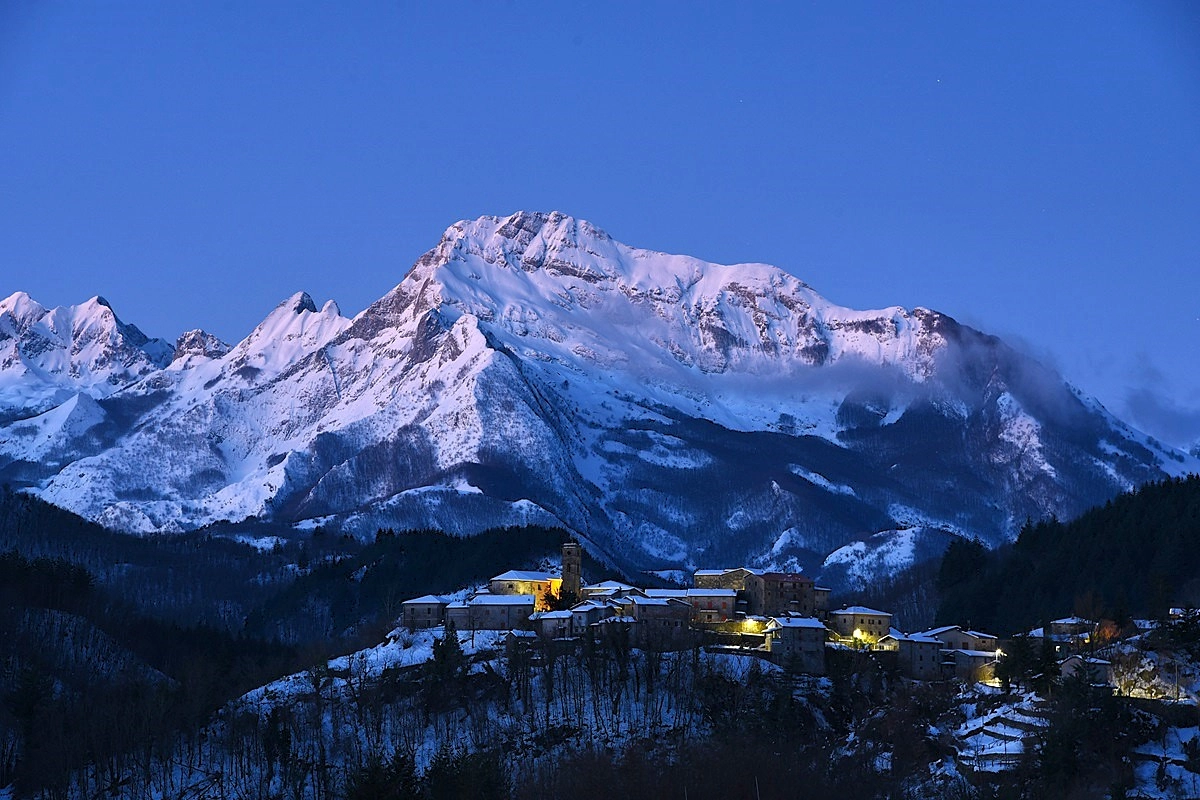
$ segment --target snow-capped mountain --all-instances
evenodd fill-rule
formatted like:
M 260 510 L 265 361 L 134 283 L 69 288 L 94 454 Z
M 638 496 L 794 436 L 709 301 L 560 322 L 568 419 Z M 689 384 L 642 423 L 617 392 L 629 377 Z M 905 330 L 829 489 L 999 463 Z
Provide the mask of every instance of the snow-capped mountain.
M 1042 366 L 992 338 L 927 309 L 856 311 L 834 305 L 785 271 L 759 263 L 728 266 L 627 247 L 587 222 L 559 214 L 520 214 L 455 223 L 394 289 L 351 320 L 299 293 L 283 302 L 243 341 L 230 348 L 200 331 L 182 336 L 172 358 L 143 364 L 114 347 L 109 362 L 93 356 L 88 371 L 54 373 L 62 393 L 0 428 L 0 478 L 28 486 L 46 499 L 116 527 L 149 533 L 256 516 L 371 533 L 379 525 L 471 531 L 525 521 L 566 525 L 621 565 L 656 569 L 741 562 L 818 568 L 831 552 L 844 570 L 858 540 L 893 565 L 931 530 L 971 534 L 995 543 L 1012 536 L 1027 517 L 1068 516 L 1144 481 L 1199 469 L 1198 461 L 1131 430 Z M 30 357 L 4 360 L 0 386 L 24 387 Z M 8 307 L 35 308 L 26 297 L 4 301 L 0 338 L 25 318 Z
M 161 339 L 150 339 L 135 326 L 120 322 L 105 298 L 95 297 L 79 305 L 47 310 L 23 292 L 17 292 L 0 301 L 0 422 L 48 410 L 67 401 L 80 390 L 95 398 L 105 397 L 166 364 L 174 349 Z

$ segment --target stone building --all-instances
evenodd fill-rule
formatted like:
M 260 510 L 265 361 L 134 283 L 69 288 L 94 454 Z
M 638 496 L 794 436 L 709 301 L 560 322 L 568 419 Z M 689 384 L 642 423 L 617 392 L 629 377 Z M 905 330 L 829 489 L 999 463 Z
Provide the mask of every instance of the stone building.
M 890 632 L 892 617 L 890 613 L 876 610 L 861 606 L 853 606 L 829 612 L 828 617 L 829 627 L 842 639 L 865 645 L 873 645 Z
M 562 595 L 572 597 L 577 601 L 582 599 L 582 546 L 576 542 L 567 542 L 562 545 L 562 574 L 560 591 Z
M 434 595 L 426 595 L 405 601 L 401 605 L 401 625 L 409 629 L 422 629 L 434 627 L 442 624 L 448 599 Z
M 747 613 L 757 615 L 768 615 L 799 614 L 803 616 L 814 616 L 817 611 L 813 579 L 800 573 L 766 572 L 754 572 L 745 577 L 745 591 L 747 602 Z
M 811 617 L 774 617 L 767 622 L 765 647 L 771 654 L 772 660 L 788 669 L 811 674 L 822 675 L 825 671 L 825 646 L 828 630 L 821 621 Z
M 877 645 L 879 649 L 897 652 L 897 663 L 900 674 L 905 677 L 920 680 L 936 680 L 942 677 L 942 652 L 943 644 L 940 640 L 924 634 L 904 634 L 893 629 L 892 632 L 880 638 Z

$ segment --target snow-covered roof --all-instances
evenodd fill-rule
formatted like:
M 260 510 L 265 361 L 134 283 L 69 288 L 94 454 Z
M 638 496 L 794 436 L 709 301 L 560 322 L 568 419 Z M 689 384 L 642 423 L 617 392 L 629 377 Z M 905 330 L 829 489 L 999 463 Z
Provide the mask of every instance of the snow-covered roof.
M 589 585 L 583 587 L 584 590 L 630 590 L 638 588 L 628 584 L 613 580 L 609 580 L 598 583 Z
M 972 658 L 987 658 L 994 659 L 998 656 L 995 651 L 989 651 L 966 649 L 954 649 L 949 651 L 956 654 L 960 653 Z
M 1061 664 L 1071 661 L 1077 661 L 1091 665 L 1102 666 L 1111 666 L 1112 662 L 1103 658 L 1082 656 L 1078 654 L 1074 654 L 1062 660 Z
M 892 638 L 898 641 L 907 641 L 924 644 L 931 644 L 942 645 L 942 642 L 938 639 L 923 633 L 905 634 L 892 627 L 888 634 L 880 639 Z
M 1069 617 L 1053 620 L 1050 624 L 1064 624 L 1069 625 L 1073 624 L 1080 625 L 1078 624 L 1089 625 L 1093 624 L 1091 620 L 1086 619 L 1076 616 Z
M 817 629 L 826 630 L 826 626 L 818 619 L 810 617 L 789 617 L 772 617 L 768 623 L 768 628 L 794 628 Z
M 973 630 L 967 630 L 966 633 L 977 638 L 994 639 L 999 638 L 994 635 L 983 632 L 978 631 L 971 629 Z
M 533 620 L 556 619 L 570 619 L 572 615 L 571 611 L 567 610 L 554 610 L 531 615 L 530 619 Z
M 688 589 L 646 589 L 645 593 L 647 597 L 656 598 L 682 598 L 686 597 Z
M 634 595 L 625 599 L 634 605 L 641 606 L 665 606 L 669 605 L 669 598 L 662 598 L 646 597 Z
M 527 630 L 512 630 L 507 633 L 513 637 L 522 638 L 535 638 L 539 635 L 536 632 Z
M 739 571 L 757 575 L 763 575 L 766 571 L 762 569 L 746 567 L 737 567 L 714 569 L 705 569 L 695 570 L 693 574 L 697 576 L 705 576 L 707 577 L 720 576 L 730 573 Z
M 831 614 L 850 614 L 857 615 L 892 616 L 890 612 L 879 611 L 863 606 L 851 606 L 845 608 L 828 612 Z
M 560 577 L 547 572 L 537 571 L 510 570 L 492 578 L 491 581 L 503 581 L 544 582 L 559 578 Z
M 571 607 L 571 612 L 584 612 L 595 609 L 604 609 L 609 607 L 609 603 L 600 602 L 590 599 L 578 603 Z
M 434 595 L 424 595 L 424 596 L 413 598 L 409 600 L 403 601 L 402 605 L 414 604 L 445 604 L 448 602 L 446 598 Z
M 923 632 L 923 635 L 933 637 L 952 631 L 959 630 L 963 630 L 957 625 L 950 625 L 946 626 L 943 626 L 928 630 Z
M 505 605 L 533 605 L 536 601 L 535 596 L 531 594 L 497 595 L 490 594 L 480 594 L 470 599 L 469 605 L 488 605 L 492 606 Z

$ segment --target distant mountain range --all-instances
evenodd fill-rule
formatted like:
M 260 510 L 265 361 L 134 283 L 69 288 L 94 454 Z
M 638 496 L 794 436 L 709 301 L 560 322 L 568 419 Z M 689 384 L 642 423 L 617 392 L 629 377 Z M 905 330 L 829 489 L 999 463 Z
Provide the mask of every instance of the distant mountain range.
M 256 518 L 370 534 L 378 527 L 434 527 L 465 534 L 510 523 L 561 525 L 577 533 L 593 552 L 624 568 L 667 571 L 741 563 L 812 571 L 848 583 L 895 570 L 939 549 L 956 533 L 996 543 L 1011 539 L 1027 519 L 1070 516 L 1144 482 L 1200 470 L 1200 460 L 1134 431 L 1043 365 L 948 316 L 924 308 L 857 311 L 833 305 L 795 277 L 760 263 L 726 266 L 624 246 L 588 222 L 560 214 L 522 213 L 455 223 L 394 289 L 352 319 L 300 292 L 284 301 L 246 338 L 232 347 L 199 330 L 183 334 L 174 348 L 120 321 L 104 299 L 48 311 L 20 292 L 0 302 L 0 479 L 111 527 L 144 534 Z

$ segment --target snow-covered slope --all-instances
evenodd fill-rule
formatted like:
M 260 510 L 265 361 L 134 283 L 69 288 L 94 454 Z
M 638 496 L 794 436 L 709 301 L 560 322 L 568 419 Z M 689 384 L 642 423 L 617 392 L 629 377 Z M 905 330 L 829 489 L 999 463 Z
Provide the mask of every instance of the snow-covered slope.
M 1069 515 L 1144 481 L 1199 468 L 1196 459 L 1147 441 L 1043 367 L 992 338 L 927 309 L 857 311 L 833 305 L 787 272 L 759 264 L 725 266 L 625 246 L 585 221 L 561 215 L 521 213 L 454 224 L 393 290 L 351 320 L 299 293 L 280 304 L 246 339 L 230 348 L 198 331 L 181 336 L 172 361 L 101 384 L 80 378 L 50 413 L 0 427 L 0 477 L 26 483 L 48 500 L 121 528 L 149 532 L 253 516 L 341 526 L 367 534 L 379 525 L 473 531 L 493 525 L 532 522 L 567 525 L 620 564 L 654 569 L 741 561 L 818 567 L 832 551 L 881 531 L 923 527 L 1004 540 L 1029 516 Z M 1 385 L 23 387 L 30 380 L 4 367 Z

